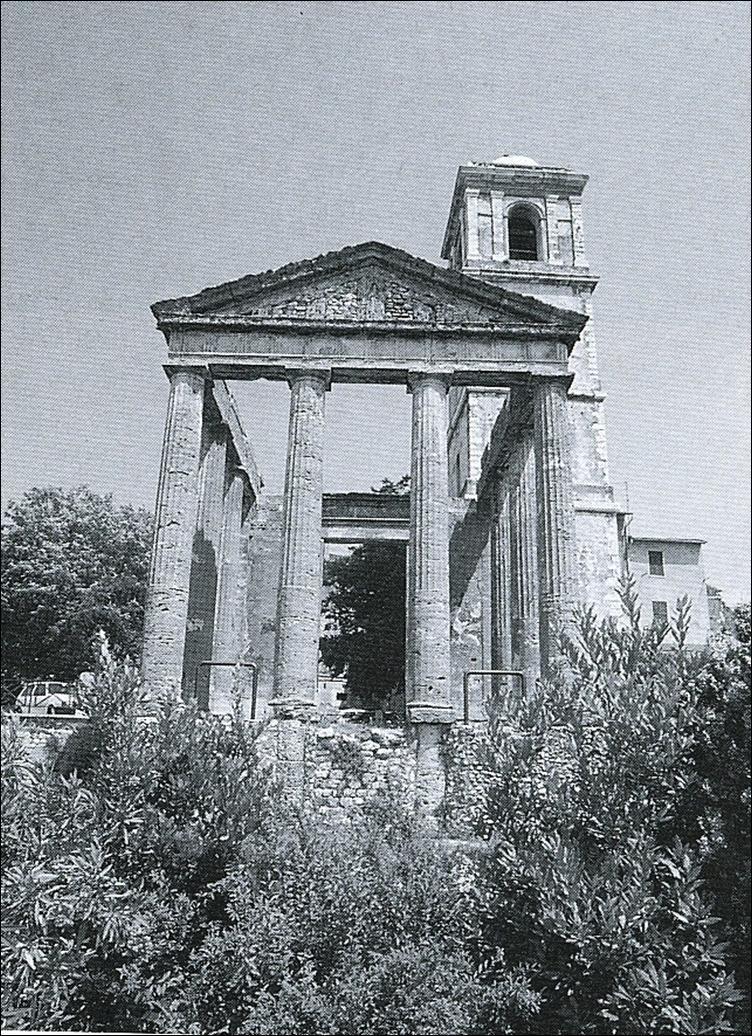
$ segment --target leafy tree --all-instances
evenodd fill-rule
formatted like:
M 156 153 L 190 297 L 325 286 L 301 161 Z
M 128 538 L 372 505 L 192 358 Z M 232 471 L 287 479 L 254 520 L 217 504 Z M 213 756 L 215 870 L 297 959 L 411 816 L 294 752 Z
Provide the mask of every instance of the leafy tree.
M 406 554 L 403 544 L 373 541 L 357 547 L 349 555 L 328 559 L 325 568 L 325 581 L 329 588 L 325 606 L 325 616 L 331 631 L 321 642 L 322 661 L 336 675 L 346 675 L 346 687 L 366 705 L 376 704 L 403 685 L 405 665 L 405 636 Z M 409 492 L 409 475 L 395 482 L 384 479 L 381 486 L 372 492 L 387 495 L 403 495 Z
M 407 495 L 410 491 L 410 477 L 408 473 L 396 481 L 386 478 L 382 479 L 380 487 L 372 487 L 372 492 L 382 495 Z
M 143 719 L 143 687 L 133 666 L 116 662 L 103 644 L 95 682 L 80 687 L 90 721 L 87 750 L 61 752 L 56 765 L 30 762 L 13 721 L 3 725 L 2 986 L 4 1021 L 8 1028 L 145 1032 L 478 1034 L 694 1034 L 750 1031 L 731 972 L 744 948 L 743 883 L 749 803 L 743 752 L 750 733 L 742 698 L 749 679 L 749 623 L 726 649 L 695 658 L 683 649 L 688 613 L 682 605 L 673 622 L 674 646 L 665 627 L 641 628 L 633 594 L 626 589 L 627 623 L 598 623 L 592 613 L 581 613 L 558 676 L 514 705 L 522 730 L 500 721 L 489 749 L 484 841 L 475 848 L 426 837 L 394 801 L 377 799 L 364 823 L 331 828 L 285 803 L 261 758 L 262 728 L 198 712 L 193 704 L 164 702 L 148 720 Z
M 164 704 L 150 722 L 140 719 L 142 689 L 135 671 L 104 654 L 95 685 L 81 690 L 98 737 L 98 753 L 87 753 L 84 768 L 64 774 L 53 766 L 29 763 L 13 723 L 4 729 L 2 783 L 5 820 L 3 847 L 3 1010 L 6 1025 L 22 1028 L 204 1033 L 431 1033 L 514 1031 L 536 1012 L 538 1001 L 520 968 L 505 969 L 500 961 L 491 980 L 476 968 L 471 937 L 475 925 L 461 868 L 452 852 L 414 831 L 408 817 L 389 801 L 379 802 L 363 827 L 330 829 L 287 806 L 259 761 L 255 730 L 245 723 L 202 714 L 192 705 Z
M 745 994 L 747 1007 L 741 1022 L 741 1031 L 752 1030 L 749 1005 L 752 988 L 750 973 L 750 942 L 752 938 L 751 879 L 751 742 L 750 608 L 747 603 L 733 610 L 734 627 L 724 649 L 710 654 L 697 677 L 697 692 L 701 715 L 694 736 L 692 759 L 693 780 L 687 785 L 679 815 L 682 820 L 681 835 L 702 847 L 702 877 L 714 903 L 714 912 L 722 919 L 738 984 Z
M 735 1025 L 743 998 L 733 981 L 717 898 L 713 894 L 708 846 L 688 831 L 687 809 L 693 812 L 697 828 L 707 819 L 702 801 L 697 799 L 697 754 L 708 719 L 701 689 L 708 678 L 708 657 L 692 657 L 683 650 L 689 621 L 686 602 L 680 602 L 672 625 L 675 647 L 667 646 L 668 625 L 643 630 L 632 584 L 624 587 L 625 622 L 597 622 L 592 610 L 579 613 L 573 634 L 562 643 L 568 661 L 552 682 L 534 689 L 531 699 L 520 704 L 523 731 L 515 738 L 499 733 L 490 751 L 490 783 L 485 828 L 494 845 L 476 883 L 481 924 L 481 955 L 502 953 L 509 965 L 525 963 L 542 1006 L 529 1033 L 658 1034 L 748 1031 Z M 736 859 L 726 870 L 739 896 L 743 847 L 731 840 L 725 845 Z M 725 783 L 726 791 L 744 782 L 735 776 Z M 712 663 L 725 670 L 729 662 L 719 657 Z M 739 798 L 731 808 L 740 816 Z
M 8 506 L 2 530 L 2 644 L 4 685 L 18 685 L 19 679 L 72 678 L 93 665 L 92 635 L 103 628 L 114 648 L 122 654 L 138 655 L 140 648 L 151 533 L 151 516 L 143 509 L 115 506 L 110 495 L 101 496 L 84 487 L 68 490 L 57 488 L 32 489 Z

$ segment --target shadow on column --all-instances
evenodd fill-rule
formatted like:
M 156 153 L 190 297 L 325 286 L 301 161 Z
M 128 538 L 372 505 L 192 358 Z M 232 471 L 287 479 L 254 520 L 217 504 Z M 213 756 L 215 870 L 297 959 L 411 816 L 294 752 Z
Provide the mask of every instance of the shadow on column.
M 450 606 L 453 610 L 461 605 L 471 580 L 477 571 L 480 560 L 488 544 L 492 518 L 490 508 L 485 502 L 471 503 L 466 514 L 454 527 L 451 533 L 449 548 Z
M 183 699 L 188 700 L 193 699 L 196 682 L 196 674 L 200 662 L 212 658 L 216 598 L 218 578 L 217 559 L 214 547 L 201 530 L 196 530 L 193 543 L 193 560 L 189 588 L 188 613 L 183 672 Z M 210 672 L 209 667 L 204 667 L 199 678 L 198 689 L 198 704 L 201 709 L 208 709 Z

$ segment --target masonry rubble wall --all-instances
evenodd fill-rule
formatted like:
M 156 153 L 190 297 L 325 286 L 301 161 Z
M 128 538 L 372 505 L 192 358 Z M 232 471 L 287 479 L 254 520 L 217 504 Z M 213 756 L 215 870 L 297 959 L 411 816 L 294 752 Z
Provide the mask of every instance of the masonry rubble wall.
M 377 797 L 387 795 L 410 811 L 414 804 L 416 780 L 416 749 L 413 728 L 384 728 L 351 723 L 333 723 L 328 725 L 300 723 L 303 729 L 303 807 L 327 822 L 348 824 L 358 818 Z M 257 743 L 261 758 L 273 761 L 276 756 L 276 745 L 284 726 L 297 721 L 271 720 L 264 728 Z
M 259 735 L 256 743 L 261 764 L 273 767 L 280 763 L 280 745 L 290 732 L 290 724 L 298 724 L 299 742 L 302 746 L 301 803 L 304 811 L 327 824 L 351 825 L 363 819 L 377 799 L 384 797 L 412 812 L 419 789 L 417 727 L 380 727 L 348 722 L 314 723 L 274 719 L 258 724 Z M 444 791 L 438 812 L 440 827 L 450 837 L 472 837 L 478 833 L 490 793 L 499 779 L 490 763 L 488 723 L 456 723 L 441 729 L 439 751 Z M 564 728 L 554 727 L 541 737 L 509 725 L 501 729 L 501 752 L 507 739 L 532 738 L 537 758 L 533 779 L 538 783 L 540 791 L 576 779 L 577 765 L 571 733 Z M 25 723 L 19 726 L 19 735 L 31 762 L 53 762 L 74 729 L 69 726 L 36 726 Z
M 25 724 L 18 724 L 18 737 L 29 762 L 43 764 L 53 760 L 65 744 L 76 728 L 71 725 L 29 725 Z M 3 728 L 7 724 L 4 717 Z

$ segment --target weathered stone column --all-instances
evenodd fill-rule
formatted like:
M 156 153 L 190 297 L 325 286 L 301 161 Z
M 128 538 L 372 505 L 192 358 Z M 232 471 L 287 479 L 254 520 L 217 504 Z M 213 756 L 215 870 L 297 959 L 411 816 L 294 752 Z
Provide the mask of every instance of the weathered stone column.
M 179 369 L 170 372 L 170 391 L 164 437 L 156 509 L 155 526 L 145 613 L 142 673 L 153 697 L 168 693 L 179 696 L 181 689 L 193 544 L 198 506 L 198 486 L 205 388 L 205 374 L 199 371 Z
M 510 668 L 518 670 L 520 666 L 521 616 L 521 596 L 522 588 L 520 547 L 521 549 L 520 480 L 521 473 L 519 451 L 515 445 L 509 469 L 508 509 L 509 515 L 509 598 L 510 636 L 508 645 L 509 651 Z
M 223 521 L 212 656 L 215 661 L 236 663 L 240 661 L 243 648 L 242 637 L 242 622 L 244 603 L 239 596 L 239 588 L 242 581 L 243 547 L 243 502 L 246 477 L 242 469 L 238 468 L 234 458 L 229 458 L 227 487 L 224 496 Z M 219 667 L 213 670 L 210 686 L 209 708 L 212 713 L 227 714 L 232 713 L 235 672 L 229 668 Z
M 185 693 L 192 698 L 196 692 L 199 706 L 208 710 L 212 673 L 211 667 L 200 667 L 201 662 L 215 660 L 213 651 L 219 574 L 222 552 L 223 518 L 228 440 L 228 428 L 222 421 L 212 396 L 205 397 L 201 461 L 199 475 L 199 495 L 196 528 L 193 543 L 193 561 L 191 573 L 186 640 L 184 655 L 183 680 Z
M 449 589 L 447 424 L 446 399 L 448 383 L 447 376 L 428 374 L 410 375 L 408 389 L 412 394 L 412 440 L 408 602 L 407 661 L 407 713 L 411 722 L 446 723 L 453 720 L 450 680 L 450 612 Z
M 322 582 L 321 551 L 321 523 L 324 433 L 324 401 L 329 382 L 328 371 L 299 371 L 290 377 L 291 397 L 283 521 L 283 539 L 278 598 L 275 661 L 275 692 L 273 706 L 277 715 L 289 716 L 314 707 L 316 698 Z
M 498 477 L 494 490 L 494 512 L 491 535 L 492 595 L 493 630 L 492 645 L 492 669 L 510 669 L 512 664 L 512 586 L 510 507 L 510 473 L 508 467 Z M 494 681 L 495 687 L 499 681 Z
M 539 379 L 534 389 L 534 434 L 536 475 L 541 666 L 544 675 L 548 675 L 558 654 L 557 640 L 559 632 L 569 623 L 574 603 L 575 547 L 574 506 L 572 481 L 571 436 L 566 380 Z
M 516 585 L 517 597 L 517 638 L 515 664 L 525 673 L 526 683 L 531 687 L 540 676 L 540 641 L 539 586 L 537 544 L 536 479 L 535 453 L 532 427 L 521 428 L 518 446 L 518 487 L 516 497 L 516 513 L 515 530 L 517 542 L 515 549 L 517 561 Z

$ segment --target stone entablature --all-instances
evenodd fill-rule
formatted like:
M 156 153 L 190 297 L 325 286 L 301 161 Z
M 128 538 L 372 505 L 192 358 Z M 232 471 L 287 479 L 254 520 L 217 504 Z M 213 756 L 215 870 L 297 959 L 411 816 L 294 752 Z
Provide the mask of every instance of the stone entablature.
M 368 520 L 409 521 L 410 509 L 409 493 L 398 494 L 353 492 L 348 493 L 324 494 L 322 510 L 323 519 L 341 520 L 350 518 L 356 520 Z
M 262 377 L 284 379 L 298 366 L 326 370 L 331 381 L 406 382 L 410 371 L 450 373 L 457 384 L 513 384 L 530 375 L 566 376 L 568 356 L 584 325 L 585 318 L 435 266 L 385 245 L 366 243 L 270 273 L 242 279 L 227 286 L 205 290 L 195 296 L 156 303 L 152 309 L 167 339 L 169 360 L 176 365 L 207 367 L 215 377 Z
M 324 494 L 322 504 L 322 517 L 323 537 L 326 542 L 350 544 L 378 540 L 409 542 L 410 504 L 409 494 L 395 495 L 372 493 L 344 493 L 340 494 Z

